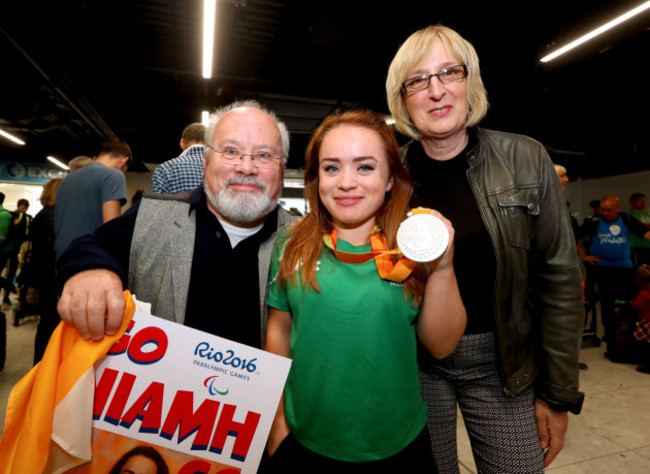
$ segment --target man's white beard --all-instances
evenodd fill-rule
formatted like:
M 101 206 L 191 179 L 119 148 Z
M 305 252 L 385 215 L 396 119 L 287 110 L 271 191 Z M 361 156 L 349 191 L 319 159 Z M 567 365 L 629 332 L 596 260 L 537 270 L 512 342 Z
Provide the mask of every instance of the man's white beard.
M 206 182 L 204 180 L 204 190 L 209 202 L 223 218 L 235 225 L 240 224 L 247 224 L 255 222 L 265 218 L 268 214 L 274 210 L 277 205 L 277 200 L 272 199 L 267 193 L 267 188 L 264 182 L 253 176 L 249 176 L 235 175 L 228 179 L 223 188 L 217 195 L 213 194 L 209 189 Z M 261 192 L 236 191 L 229 187 L 233 184 L 251 184 L 261 187 Z

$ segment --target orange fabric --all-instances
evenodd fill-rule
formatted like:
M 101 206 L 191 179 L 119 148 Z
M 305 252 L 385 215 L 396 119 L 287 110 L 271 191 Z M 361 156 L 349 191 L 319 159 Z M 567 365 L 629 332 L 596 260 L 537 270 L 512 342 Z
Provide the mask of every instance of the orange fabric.
M 389 250 L 385 237 L 381 233 L 379 228 L 376 225 L 371 235 L 370 240 L 373 251 L 361 254 L 354 254 L 337 250 L 337 232 L 334 228 L 331 233 L 322 237 L 327 248 L 334 253 L 337 259 L 345 263 L 351 263 L 356 264 L 366 262 L 374 257 L 380 277 L 383 279 L 396 282 L 402 282 L 407 278 L 416 266 L 417 263 L 405 257 L 400 258 L 400 260 L 394 265 L 391 255 L 402 253 L 397 249 Z
M 416 208 L 411 210 L 412 215 L 424 214 L 428 214 L 430 213 L 430 209 L 428 208 Z
M 395 282 L 402 282 L 409 276 L 416 266 L 417 263 L 405 257 L 400 258 L 395 265 L 391 257 L 391 253 L 396 253 L 396 251 L 383 251 L 374 256 L 380 277 L 383 279 Z M 371 241 L 373 249 L 382 247 L 387 248 L 385 237 L 374 233 L 371 237 Z
M 35 366 L 14 386 L 9 397 L 3 434 L 0 443 L 0 473 L 41 473 L 47 464 L 54 413 L 58 404 L 70 391 L 83 374 L 93 369 L 95 362 L 101 359 L 126 331 L 135 311 L 135 304 L 129 292 L 125 291 L 126 310 L 120 330 L 113 336 L 106 336 L 100 341 L 84 340 L 72 325 L 60 323 L 51 337 L 42 360 Z
M 331 233 L 324 236 L 323 240 L 327 248 L 331 250 L 337 258 L 339 260 L 345 263 L 352 263 L 354 264 L 363 263 L 369 260 L 375 256 L 375 251 L 366 253 L 360 254 L 354 254 L 337 250 L 337 232 L 334 228 Z

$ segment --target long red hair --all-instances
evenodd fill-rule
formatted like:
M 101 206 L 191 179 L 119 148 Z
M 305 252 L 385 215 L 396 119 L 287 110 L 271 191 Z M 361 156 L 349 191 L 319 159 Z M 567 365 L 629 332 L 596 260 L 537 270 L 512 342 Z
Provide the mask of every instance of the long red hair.
M 411 177 L 401 162 L 398 144 L 393 131 L 386 123 L 383 115 L 369 110 L 351 110 L 353 111 L 336 112 L 325 118 L 315 131 L 306 149 L 306 164 L 304 197 L 309 203 L 311 211 L 305 217 L 290 228 L 285 237 L 283 254 L 277 278 L 278 284 L 297 284 L 296 270 L 300 268 L 302 285 L 320 291 L 316 276 L 316 263 L 324 249 L 323 236 L 334 230 L 331 216 L 319 198 L 319 154 L 324 139 L 328 132 L 340 126 L 354 126 L 366 128 L 376 132 L 384 145 L 390 174 L 393 180 L 393 187 L 385 196 L 384 203 L 377 213 L 377 223 L 385 237 L 389 248 L 396 248 L 396 236 L 399 225 L 406 217 L 413 188 Z M 413 296 L 415 305 L 420 303 L 426 282 L 426 267 L 420 264 L 404 283 L 405 294 Z

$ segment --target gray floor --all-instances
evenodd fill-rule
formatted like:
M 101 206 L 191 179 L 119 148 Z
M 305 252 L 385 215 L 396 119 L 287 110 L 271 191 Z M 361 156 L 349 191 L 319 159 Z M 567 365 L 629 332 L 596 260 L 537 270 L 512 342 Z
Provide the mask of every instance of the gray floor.
M 604 357 L 605 348 L 604 344 L 597 348 L 589 347 L 582 350 L 580 360 L 588 365 L 588 369 L 580 371 L 580 388 L 586 395 L 582 413 L 577 416 L 571 414 L 564 449 L 547 470 L 557 474 L 646 474 L 650 473 L 650 376 L 636 371 L 637 364 L 613 363 Z M 471 447 L 461 420 L 458 427 L 459 460 L 461 465 L 461 474 L 476 474 L 477 470 L 472 456 Z
M 29 316 L 21 320 L 19 327 L 14 327 L 12 323 L 13 312 L 7 305 L 3 305 L 2 310 L 6 314 L 7 340 L 7 346 L 6 359 L 4 368 L 0 373 L 0 424 L 4 427 L 5 414 L 8 397 L 13 386 L 17 382 L 32 368 L 33 362 L 34 338 L 39 319 L 38 316 Z M 12 295 L 12 301 L 15 295 Z
M 571 415 L 565 447 L 548 471 L 560 474 L 587 473 L 646 474 L 650 472 L 650 376 L 637 372 L 633 364 L 615 364 L 604 358 L 604 347 L 588 348 L 582 350 L 581 359 L 590 367 L 581 373 L 581 388 L 587 395 L 582 413 L 578 416 Z M 6 404 L 12 386 L 31 368 L 33 355 L 33 341 L 38 317 L 29 317 L 16 328 L 11 323 L 11 312 L 6 306 L 8 347 L 5 368 L 0 373 L 0 425 L 4 426 Z M 469 444 L 461 421 L 459 422 L 459 454 L 462 474 L 477 473 Z

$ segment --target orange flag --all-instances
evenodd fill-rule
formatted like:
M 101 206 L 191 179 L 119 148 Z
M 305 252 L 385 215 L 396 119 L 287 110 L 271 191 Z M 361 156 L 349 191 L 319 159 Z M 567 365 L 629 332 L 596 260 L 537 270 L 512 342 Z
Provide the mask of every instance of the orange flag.
M 52 335 L 42 360 L 27 373 L 13 388 L 8 401 L 5 424 L 0 446 L 0 472 L 8 474 L 62 473 L 89 460 L 91 456 L 92 411 L 95 385 L 94 374 L 94 364 L 107 354 L 110 349 L 126 331 L 135 311 L 135 304 L 129 292 L 125 291 L 126 308 L 121 327 L 114 336 L 106 336 L 100 341 L 84 340 L 73 326 L 61 322 Z

